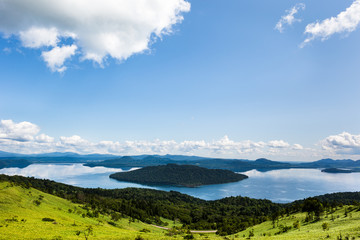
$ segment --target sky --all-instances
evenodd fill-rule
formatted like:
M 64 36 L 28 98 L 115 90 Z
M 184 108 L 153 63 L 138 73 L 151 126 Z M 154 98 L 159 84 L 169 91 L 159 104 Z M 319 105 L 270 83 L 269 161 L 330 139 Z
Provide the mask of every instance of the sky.
M 246 159 L 266 158 L 284 161 L 310 161 L 324 158 L 347 159 L 360 159 L 360 69 L 358 65 L 360 57 L 360 0 L 327 1 L 257 0 L 198 1 L 192 0 L 95 0 L 90 3 L 85 0 L 72 1 L 40 0 L 0 0 L 0 151 L 23 153 L 63 152 L 68 151 L 80 153 L 108 153 L 118 155 L 159 154 L 177 154 Z

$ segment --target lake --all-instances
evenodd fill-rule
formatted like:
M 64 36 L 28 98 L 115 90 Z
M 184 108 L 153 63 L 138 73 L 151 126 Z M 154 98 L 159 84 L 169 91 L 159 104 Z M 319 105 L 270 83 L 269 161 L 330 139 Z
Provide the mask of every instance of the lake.
M 173 190 L 199 198 L 207 200 L 214 200 L 232 196 L 245 196 L 260 199 L 268 199 L 274 202 L 285 203 L 313 196 L 336 192 L 355 191 L 360 191 L 360 173 L 338 174 L 323 173 L 318 169 L 292 169 L 276 170 L 265 172 L 261 172 L 254 170 L 244 172 L 249 178 L 239 182 L 223 184 L 202 186 L 193 188 L 166 186 L 149 186 L 126 182 L 122 182 L 109 178 L 109 174 L 121 171 L 127 171 L 137 169 L 119 169 L 100 167 L 89 168 L 81 164 L 33 164 L 23 169 L 15 168 L 8 168 L 0 169 L 0 174 L 30 176 L 45 179 L 50 179 L 59 182 L 80 187 L 95 188 L 108 188 L 106 189 L 133 187 L 157 189 L 167 191 Z

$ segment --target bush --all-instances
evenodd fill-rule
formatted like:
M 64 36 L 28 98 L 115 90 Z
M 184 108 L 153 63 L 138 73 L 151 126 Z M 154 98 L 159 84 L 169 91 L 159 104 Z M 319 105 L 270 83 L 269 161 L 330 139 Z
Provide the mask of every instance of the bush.
M 114 222 L 110 221 L 108 221 L 108 225 L 109 224 L 113 226 L 117 226 L 118 225 Z
M 293 223 L 293 227 L 296 229 L 300 229 L 300 223 L 301 222 L 297 221 Z
M 139 235 L 134 239 L 137 240 L 144 240 L 144 238 Z
M 44 217 L 46 218 L 42 218 L 42 221 L 49 222 L 54 222 L 55 220 L 55 219 Z
M 194 236 L 192 234 L 188 234 L 183 237 L 185 239 L 194 239 Z
M 322 225 L 322 228 L 324 231 L 329 229 L 329 224 L 326 222 L 325 221 Z

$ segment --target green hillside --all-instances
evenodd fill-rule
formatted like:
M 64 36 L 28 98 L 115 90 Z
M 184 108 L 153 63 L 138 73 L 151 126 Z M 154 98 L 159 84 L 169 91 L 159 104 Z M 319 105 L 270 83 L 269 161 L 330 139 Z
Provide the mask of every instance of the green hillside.
M 19 177 L 11 177 L 0 175 L 0 239 L 135 239 L 275 239 L 360 239 L 360 206 L 359 199 L 360 193 L 340 193 L 323 195 L 315 198 L 310 198 L 285 205 L 274 204 L 267 200 L 261 200 L 239 197 L 232 197 L 214 201 L 205 201 L 175 192 L 167 192 L 145 189 L 130 189 L 110 190 L 77 188 L 47 180 Z M 211 230 L 202 226 L 213 226 L 218 233 L 196 233 L 192 230 Z M 148 219 L 152 215 L 152 223 L 146 223 L 139 220 L 143 215 Z M 150 224 L 162 225 L 163 229 Z M 233 235 L 226 235 L 231 231 Z M 165 214 L 169 219 L 164 218 Z M 59 196 L 54 196 L 50 192 Z
M 344 206 L 335 208 L 330 212 L 325 212 L 321 217 L 319 221 L 313 221 L 307 222 L 306 220 L 308 215 L 305 213 L 300 213 L 285 215 L 273 221 L 270 220 L 233 235 L 228 239 L 250 239 L 248 238 L 255 239 L 268 240 L 272 239 L 281 240 L 299 240 L 322 239 L 345 240 L 360 239 L 360 210 L 359 206 L 351 206 L 344 205 Z
M 268 200 L 253 199 L 246 197 L 231 197 L 213 201 L 207 201 L 176 192 L 172 191 L 168 192 L 149 189 L 131 188 L 106 190 L 98 188 L 94 189 L 76 187 L 51 181 L 25 177 L 0 175 L 0 182 L 11 182 L 22 187 L 27 188 L 32 187 L 44 192 L 52 194 L 79 204 L 85 204 L 89 211 L 89 216 L 94 216 L 101 214 L 114 216 L 125 215 L 149 224 L 164 225 L 163 218 L 181 222 L 185 228 L 196 230 L 217 230 L 219 234 L 224 235 L 231 234 L 245 229 L 250 226 L 266 221 L 271 215 L 284 209 L 284 205 L 275 203 Z
M 97 214 L 80 204 L 75 204 L 67 200 L 45 193 L 33 188 L 25 188 L 9 182 L 0 182 L 0 239 L 4 240 L 19 239 L 84 239 L 127 239 L 169 239 L 169 232 L 167 231 L 125 216 L 119 216 L 119 219 L 115 219 L 109 215 Z M 178 222 L 174 225 L 173 221 L 161 219 L 169 225 L 166 227 L 180 226 Z M 212 233 L 202 235 L 211 239 L 221 239 Z M 173 239 L 177 238 L 182 239 L 181 235 L 176 235 Z M 183 236 L 187 235 L 185 230 Z
M 122 181 L 126 181 L 152 185 L 170 185 L 190 187 L 205 185 L 226 183 L 239 181 L 248 178 L 247 176 L 242 174 L 238 174 L 228 170 L 216 169 L 209 169 L 191 165 L 187 165 L 167 164 L 168 165 L 151 166 L 142 168 L 137 170 L 126 172 L 121 172 L 115 173 L 110 175 L 110 179 L 111 178 Z

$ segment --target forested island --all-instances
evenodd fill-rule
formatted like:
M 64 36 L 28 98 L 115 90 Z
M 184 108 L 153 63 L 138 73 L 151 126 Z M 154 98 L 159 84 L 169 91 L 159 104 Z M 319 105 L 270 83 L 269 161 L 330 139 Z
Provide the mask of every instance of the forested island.
M 360 172 L 360 170 L 358 169 L 348 169 L 332 168 L 328 168 L 321 170 L 322 172 L 331 173 L 347 173 Z
M 232 182 L 236 182 L 248 178 L 247 176 L 242 174 L 238 174 L 228 170 L 216 169 L 208 169 L 196 166 L 191 165 L 187 165 L 167 164 L 168 165 L 151 166 L 142 168 L 137 170 L 126 172 L 120 172 L 109 175 L 111 176 L 109 177 L 120 181 L 125 181 L 151 185 L 168 185 L 177 186 L 194 187 L 204 185 L 219 184 Z

